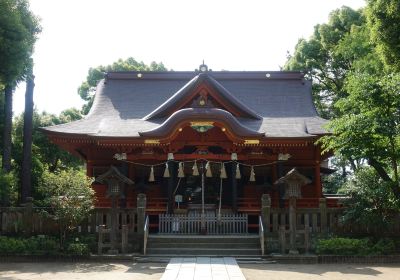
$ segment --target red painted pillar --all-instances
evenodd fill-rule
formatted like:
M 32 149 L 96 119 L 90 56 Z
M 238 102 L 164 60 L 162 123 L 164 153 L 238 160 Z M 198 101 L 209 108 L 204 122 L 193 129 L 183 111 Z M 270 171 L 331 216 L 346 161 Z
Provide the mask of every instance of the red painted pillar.
M 322 196 L 322 187 L 321 178 L 320 165 L 321 161 L 320 159 L 321 155 L 321 151 L 320 146 L 316 146 L 315 153 L 315 160 L 316 158 L 315 165 L 315 176 L 314 174 L 315 180 L 315 193 L 317 198 L 321 198 Z

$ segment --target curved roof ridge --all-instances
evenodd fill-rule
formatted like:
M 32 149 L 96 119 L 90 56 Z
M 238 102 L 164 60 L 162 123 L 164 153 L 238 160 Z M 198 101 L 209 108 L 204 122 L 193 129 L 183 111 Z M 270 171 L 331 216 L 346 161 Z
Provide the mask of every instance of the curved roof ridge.
M 213 78 L 205 73 L 200 73 L 193 78 L 162 104 L 150 113 L 143 118 L 143 120 L 148 120 L 162 117 L 164 113 L 175 106 L 176 102 L 183 98 L 192 92 L 192 90 L 201 83 L 205 81 L 210 82 L 211 86 L 215 87 L 217 90 L 226 101 L 231 103 L 238 109 L 246 115 L 251 118 L 258 119 L 262 119 L 259 115 L 238 99 L 232 94 L 226 88 Z
M 219 121 L 225 123 L 230 126 L 234 133 L 241 136 L 254 137 L 260 137 L 264 135 L 264 133 L 261 133 L 246 127 L 242 124 L 229 112 L 225 110 L 216 108 L 185 108 L 175 112 L 161 124 L 157 127 L 151 130 L 139 132 L 140 136 L 150 137 L 154 137 L 165 136 L 178 124 L 185 121 Z

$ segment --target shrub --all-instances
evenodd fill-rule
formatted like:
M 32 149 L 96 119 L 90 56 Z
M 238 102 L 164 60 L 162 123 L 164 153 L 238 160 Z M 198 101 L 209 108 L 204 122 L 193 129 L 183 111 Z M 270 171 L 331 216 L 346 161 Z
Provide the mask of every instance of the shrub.
M 317 254 L 324 254 L 345 255 L 365 255 L 369 252 L 371 245 L 368 239 L 362 239 L 340 238 L 332 238 L 330 239 L 324 239 L 318 240 L 316 250 Z
M 383 255 L 392 254 L 396 252 L 396 244 L 394 240 L 386 238 L 382 238 L 384 239 L 380 239 L 372 248 L 373 254 L 379 255 Z
M 50 254 L 55 254 L 59 252 L 59 241 L 56 239 L 51 237 L 45 236 L 30 237 L 29 239 L 16 238 L 1 236 L 0 239 L 0 252 L 3 254 L 31 254 L 35 255 Z
M 25 241 L 23 240 L 18 239 L 14 238 L 9 238 L 4 236 L 0 236 L 0 252 L 4 254 L 15 254 L 24 253 L 24 252 L 26 248 Z
M 82 256 L 89 255 L 90 252 L 89 249 L 88 245 L 83 243 L 70 243 L 67 248 L 67 253 L 71 255 L 78 256 Z

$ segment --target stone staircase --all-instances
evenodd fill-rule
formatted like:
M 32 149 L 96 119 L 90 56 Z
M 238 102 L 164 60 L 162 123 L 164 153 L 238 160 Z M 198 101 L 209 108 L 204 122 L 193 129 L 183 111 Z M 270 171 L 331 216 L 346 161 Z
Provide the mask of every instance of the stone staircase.
M 185 257 L 193 256 L 234 257 L 260 257 L 261 253 L 259 235 L 221 235 L 217 236 L 207 235 L 149 235 L 147 246 L 147 256 L 167 256 L 172 257 L 176 256 Z

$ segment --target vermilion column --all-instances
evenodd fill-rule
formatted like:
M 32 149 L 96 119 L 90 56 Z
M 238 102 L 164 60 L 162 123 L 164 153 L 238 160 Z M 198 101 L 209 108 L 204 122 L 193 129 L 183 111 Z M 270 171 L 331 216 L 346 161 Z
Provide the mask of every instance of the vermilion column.
M 315 169 L 314 167 L 315 173 L 314 175 L 315 179 L 315 193 L 317 198 L 321 198 L 322 196 L 322 186 L 321 182 L 320 165 L 321 161 L 320 160 L 321 151 L 319 146 L 317 146 L 315 152 L 316 153 L 315 156 L 316 160 L 315 165 Z

